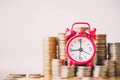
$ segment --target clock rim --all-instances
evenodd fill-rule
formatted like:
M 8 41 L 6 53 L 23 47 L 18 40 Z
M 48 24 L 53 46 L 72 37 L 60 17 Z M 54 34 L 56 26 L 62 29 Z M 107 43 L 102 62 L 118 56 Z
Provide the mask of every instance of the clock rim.
M 67 41 L 65 49 L 66 51 L 67 57 L 75 64 L 82 64 L 80 65 L 86 64 L 90 62 L 91 62 L 94 57 L 96 53 L 96 48 L 95 44 L 93 40 L 87 36 L 83 35 L 77 35 L 72 37 Z M 94 51 L 93 54 L 90 59 L 86 61 L 82 61 L 81 63 L 81 61 L 77 61 L 72 58 L 71 57 L 68 49 L 69 45 L 73 39 L 74 41 L 75 38 L 79 38 L 77 37 L 82 37 L 86 38 L 92 43 Z

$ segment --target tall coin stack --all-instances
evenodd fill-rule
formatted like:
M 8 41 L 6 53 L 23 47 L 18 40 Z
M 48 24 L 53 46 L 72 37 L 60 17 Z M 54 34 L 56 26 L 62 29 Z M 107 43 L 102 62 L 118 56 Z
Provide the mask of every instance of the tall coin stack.
M 56 52 L 57 38 L 55 37 L 45 37 L 47 38 L 43 38 L 43 67 L 44 79 L 47 80 L 52 80 L 52 59 L 55 59 L 56 57 Z
M 93 77 L 97 77 L 96 78 L 100 77 L 105 78 L 106 77 L 107 67 L 106 66 L 98 65 L 100 66 L 96 65 L 98 66 L 94 66 Z
M 96 46 L 96 50 L 97 60 L 97 64 L 99 65 L 103 65 L 103 62 L 106 58 L 107 53 L 106 50 L 106 34 L 98 34 L 97 33 L 95 42 Z
M 104 63 L 107 68 L 107 76 L 110 77 L 114 77 L 115 75 L 115 61 L 109 60 L 105 60 Z
M 110 60 L 115 61 L 116 61 L 116 76 L 120 76 L 120 43 L 108 43 L 108 51 Z
M 88 66 L 77 66 L 77 70 L 76 75 L 78 78 L 87 77 L 91 77 L 91 74 L 92 68 Z
M 65 50 L 66 43 L 67 41 L 65 37 L 65 33 L 58 33 L 58 57 L 60 60 L 63 66 L 64 64 L 65 66 L 66 61 L 67 63 L 67 58 Z

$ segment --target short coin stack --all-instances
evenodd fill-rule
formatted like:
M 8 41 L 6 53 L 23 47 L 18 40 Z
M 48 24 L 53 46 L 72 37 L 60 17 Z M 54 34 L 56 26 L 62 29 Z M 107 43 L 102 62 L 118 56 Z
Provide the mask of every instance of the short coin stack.
M 60 59 L 52 59 L 52 75 L 54 80 L 58 79 L 60 76 L 60 68 L 61 64 L 60 63 Z
M 110 59 L 110 60 L 115 61 L 116 61 L 116 76 L 120 76 L 120 43 L 108 43 L 108 51 Z
M 107 60 L 105 60 L 104 63 L 107 68 L 107 76 L 110 77 L 114 77 L 115 75 L 115 61 Z
M 88 66 L 77 66 L 77 71 L 76 75 L 78 78 L 87 77 L 91 77 L 91 72 L 92 68 Z
M 56 57 L 56 52 L 57 38 L 55 37 L 45 37 L 47 38 L 43 38 L 43 64 L 44 68 L 43 66 L 44 78 L 46 80 L 52 80 L 52 59 L 55 59 Z
M 69 78 L 74 77 L 74 66 L 70 66 L 64 65 L 65 66 L 61 66 L 61 72 L 60 70 L 61 74 L 60 77 L 64 79 L 68 79 Z
M 106 77 L 107 67 L 106 66 L 98 65 L 96 66 L 94 66 L 93 77 L 97 77 L 95 78 L 102 77 L 102 78 Z
M 103 62 L 106 58 L 106 53 L 107 55 L 106 50 L 106 34 L 98 34 L 97 33 L 95 42 L 96 46 L 96 50 L 97 60 L 97 64 L 99 65 L 103 65 Z
M 67 63 L 67 58 L 65 50 L 65 48 L 67 40 L 65 38 L 65 33 L 58 33 L 58 58 L 61 59 L 59 60 L 63 62 L 62 63 L 64 66 L 66 61 Z

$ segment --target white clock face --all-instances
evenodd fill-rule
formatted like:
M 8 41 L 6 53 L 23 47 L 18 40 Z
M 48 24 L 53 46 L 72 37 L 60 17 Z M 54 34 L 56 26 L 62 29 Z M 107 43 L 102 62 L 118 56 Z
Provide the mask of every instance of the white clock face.
M 77 37 L 73 39 L 72 40 L 69 44 L 68 49 L 68 50 L 69 55 L 73 60 L 81 62 L 88 61 L 90 58 L 91 60 L 91 58 L 94 54 L 94 47 L 92 43 L 88 38 L 84 37 Z

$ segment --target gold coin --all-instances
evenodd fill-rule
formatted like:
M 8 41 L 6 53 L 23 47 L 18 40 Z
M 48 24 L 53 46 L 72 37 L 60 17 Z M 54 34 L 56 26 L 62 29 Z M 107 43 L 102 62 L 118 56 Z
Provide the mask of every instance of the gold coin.
M 106 39 L 97 39 L 99 40 L 95 40 L 93 41 L 97 44 L 98 43 L 106 43 Z
M 99 39 L 106 39 L 106 34 L 97 34 L 96 36 L 96 40 Z
M 9 74 L 8 78 L 9 77 L 14 78 L 21 78 L 26 77 L 26 74 Z
M 63 45 L 65 45 L 67 41 L 65 40 L 59 40 L 58 42 L 58 46 L 62 44 Z
M 66 40 L 65 35 L 65 33 L 58 33 L 58 40 Z
M 29 78 L 40 78 L 44 76 L 40 74 L 29 74 Z
M 84 31 L 88 30 L 88 27 L 76 27 L 73 29 L 77 32 L 81 31 L 86 32 Z
M 106 45 L 99 45 L 101 44 L 95 46 L 98 48 L 100 47 L 101 48 L 106 48 Z

